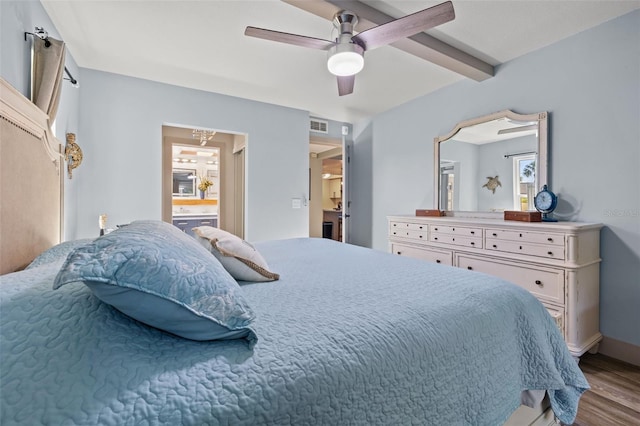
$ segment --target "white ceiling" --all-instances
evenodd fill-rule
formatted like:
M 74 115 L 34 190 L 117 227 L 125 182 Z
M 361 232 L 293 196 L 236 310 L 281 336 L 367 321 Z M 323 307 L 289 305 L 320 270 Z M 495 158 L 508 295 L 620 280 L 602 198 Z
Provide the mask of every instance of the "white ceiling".
M 352 122 L 381 112 L 465 78 L 388 45 L 365 53 L 365 69 L 357 75 L 354 94 L 338 97 L 335 78 L 326 70 L 326 52 L 243 36 L 247 25 L 327 39 L 331 38 L 332 25 L 329 21 L 278 0 L 236 1 L 209 0 L 189 1 L 148 0 L 136 1 L 41 0 L 43 5 L 79 66 L 296 108 L 310 111 L 312 115 L 340 121 Z M 640 1 L 590 1 L 568 0 L 544 1 L 507 0 L 497 1 L 453 1 L 457 18 L 427 33 L 492 65 L 497 65 L 639 8 Z M 426 0 L 396 1 L 367 1 L 366 3 L 391 16 L 400 17 L 440 3 Z

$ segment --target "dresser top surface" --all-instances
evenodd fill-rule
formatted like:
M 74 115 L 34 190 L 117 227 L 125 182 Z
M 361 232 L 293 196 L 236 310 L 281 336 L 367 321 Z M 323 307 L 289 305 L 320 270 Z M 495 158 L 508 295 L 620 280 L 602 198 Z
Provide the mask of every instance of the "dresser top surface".
M 461 226 L 466 225 L 472 226 L 491 227 L 509 228 L 520 229 L 525 228 L 529 230 L 550 231 L 563 232 L 580 230 L 581 231 L 592 229 L 600 229 L 603 225 L 599 223 L 573 222 L 566 221 L 552 222 L 532 222 L 512 221 L 500 219 L 472 218 L 450 217 L 440 217 L 406 215 L 392 215 L 387 217 L 389 221 L 393 221 L 423 223 Z

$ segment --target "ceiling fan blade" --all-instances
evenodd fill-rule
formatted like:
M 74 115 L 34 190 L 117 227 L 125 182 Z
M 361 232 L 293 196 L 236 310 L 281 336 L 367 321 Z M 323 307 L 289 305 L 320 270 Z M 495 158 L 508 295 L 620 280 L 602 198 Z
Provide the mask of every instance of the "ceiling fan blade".
M 355 74 L 350 76 L 337 76 L 338 88 L 339 96 L 342 96 L 350 94 L 353 92 L 355 80 Z
M 362 32 L 353 37 L 352 40 L 364 47 L 365 50 L 370 50 L 381 46 L 390 44 L 398 40 L 411 36 L 452 20 L 456 17 L 451 0 L 446 2 L 401 18 L 397 19 Z
M 248 26 L 245 31 L 245 35 L 258 38 L 274 41 L 310 48 L 322 50 L 327 50 L 333 46 L 334 46 L 334 42 L 322 39 L 281 32 Z

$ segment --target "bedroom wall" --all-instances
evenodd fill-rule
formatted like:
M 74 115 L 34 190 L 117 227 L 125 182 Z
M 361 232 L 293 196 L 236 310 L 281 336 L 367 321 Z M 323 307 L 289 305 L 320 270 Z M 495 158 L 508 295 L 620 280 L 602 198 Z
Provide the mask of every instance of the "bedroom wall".
M 360 215 L 370 214 L 371 228 L 358 227 L 357 241 L 367 244 L 367 233 L 371 234 L 371 247 L 387 250 L 387 214 L 412 214 L 416 208 L 433 208 L 433 137 L 449 132 L 457 122 L 505 109 L 523 113 L 550 111 L 550 186 L 560 197 L 558 212 L 568 220 L 604 223 L 601 235 L 601 331 L 606 337 L 640 346 L 640 312 L 637 308 L 640 303 L 640 166 L 640 125 L 640 10 L 631 13 L 499 66 L 496 77 L 481 83 L 465 80 L 380 114 L 370 121 L 356 124 L 356 150 L 371 158 L 371 166 L 357 161 L 359 177 L 372 180 L 359 182 L 364 188 L 354 201 L 357 206 L 372 206 L 359 210 Z
M 36 26 L 45 28 L 51 38 L 62 39 L 48 16 L 39 1 L 9 1 L 1 0 L 0 8 L 0 75 L 28 98 L 30 94 L 30 61 L 31 35 L 25 42 L 24 31 L 33 32 Z M 80 88 L 73 87 L 67 80 L 63 83 L 59 107 L 54 126 L 54 134 L 64 146 L 66 133 L 75 133 L 79 146 L 84 147 L 84 141 L 78 127 L 79 109 L 79 102 L 82 80 L 79 69 L 71 53 L 67 49 L 66 60 L 66 66 L 70 72 L 80 83 Z M 76 184 L 85 172 L 81 166 L 74 170 L 73 179 L 64 178 L 64 186 L 65 198 L 64 202 L 65 220 L 63 225 L 64 239 L 68 239 L 75 231 L 75 227 L 78 202 Z
M 82 133 L 87 142 L 83 167 L 92 172 L 79 182 L 78 197 L 82 202 L 78 205 L 77 238 L 96 235 L 98 214 L 107 213 L 110 226 L 138 219 L 161 219 L 161 163 L 162 125 L 167 124 L 214 129 L 231 133 L 248 133 L 246 153 L 246 217 L 245 238 L 252 241 L 308 236 L 308 207 L 292 209 L 292 199 L 308 196 L 309 113 L 304 111 L 93 70 L 83 69 L 80 123 Z

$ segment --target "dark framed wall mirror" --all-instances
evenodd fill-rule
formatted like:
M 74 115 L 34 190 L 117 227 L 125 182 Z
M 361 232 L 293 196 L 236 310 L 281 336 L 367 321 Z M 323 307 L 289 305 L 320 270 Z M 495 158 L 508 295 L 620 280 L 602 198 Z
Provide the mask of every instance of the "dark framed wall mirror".
M 178 169 L 174 168 L 172 171 L 172 192 L 174 197 L 196 197 L 196 183 L 197 177 L 195 169 Z

